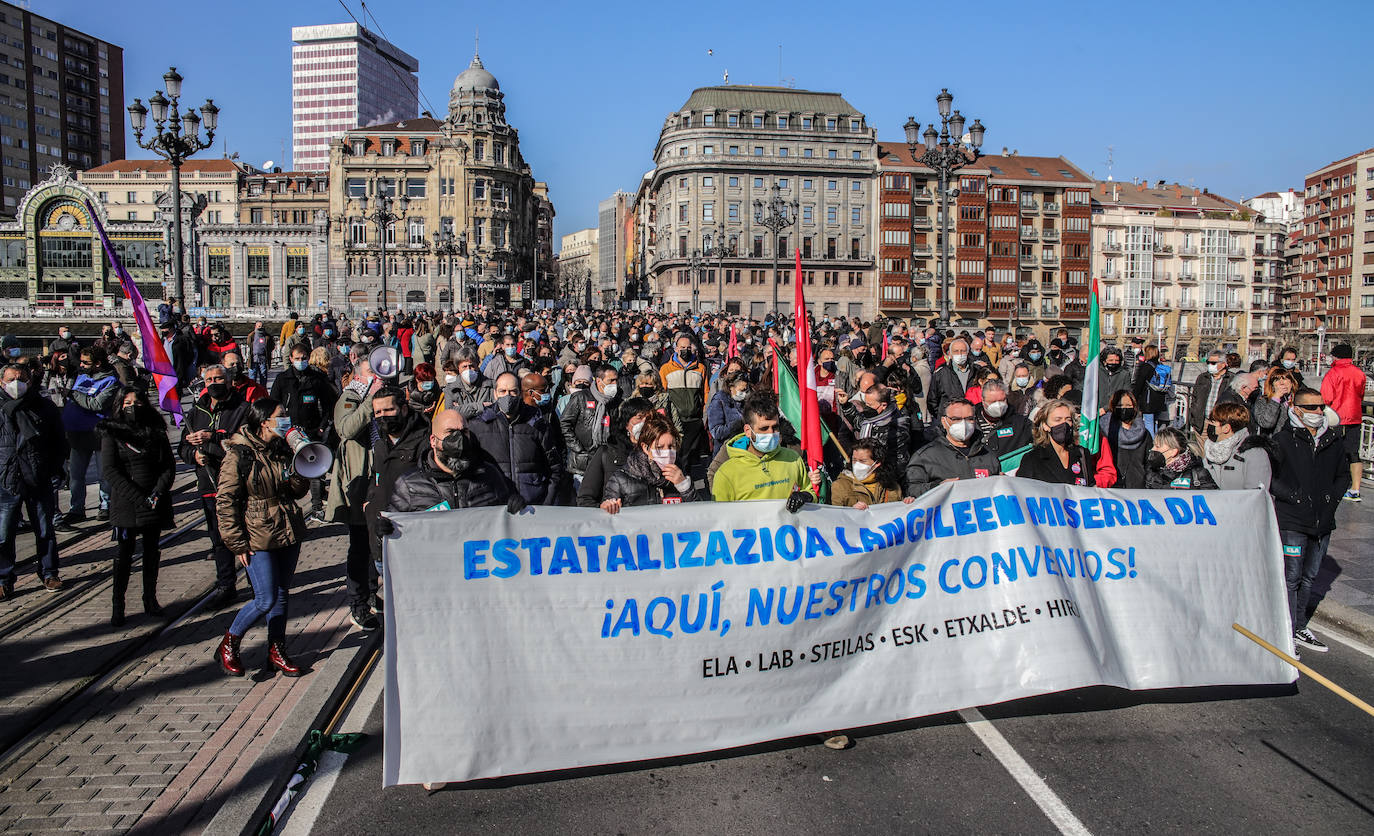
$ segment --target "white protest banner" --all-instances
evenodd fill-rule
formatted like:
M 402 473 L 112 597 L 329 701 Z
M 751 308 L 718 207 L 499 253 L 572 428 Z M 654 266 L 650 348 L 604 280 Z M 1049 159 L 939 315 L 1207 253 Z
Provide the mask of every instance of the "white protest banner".
M 1096 684 L 1133 689 L 1292 682 L 1294 671 L 1230 629 L 1236 621 L 1291 649 L 1280 545 L 1269 498 L 1263 491 L 1117 491 L 1079 488 L 1001 477 L 944 484 L 910 505 L 888 504 L 861 511 L 814 506 L 790 515 L 781 502 L 699 503 L 628 509 L 615 516 L 591 509 L 541 507 L 514 517 L 501 508 L 394 515 L 396 535 L 387 541 L 385 785 L 474 779 L 680 755 L 908 718 Z

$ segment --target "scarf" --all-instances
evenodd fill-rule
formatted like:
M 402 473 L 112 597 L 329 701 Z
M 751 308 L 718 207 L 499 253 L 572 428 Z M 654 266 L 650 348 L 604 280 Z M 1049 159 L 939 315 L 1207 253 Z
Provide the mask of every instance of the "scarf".
M 1209 439 L 1205 440 L 1204 444 L 1205 460 L 1213 464 L 1221 464 L 1231 459 L 1241 443 L 1249 436 L 1248 429 L 1241 429 L 1225 440 L 1213 441 Z
M 647 454 L 636 446 L 626 459 L 622 469 L 636 481 L 661 489 L 666 489 L 670 486 L 657 464 L 651 460 Z
M 1171 461 L 1167 462 L 1163 468 L 1164 472 L 1175 475 L 1180 474 L 1192 466 L 1194 460 L 1192 454 L 1185 450 L 1181 450 Z
M 1147 436 L 1143 421 L 1139 420 L 1134 421 L 1132 426 L 1127 426 L 1115 420 L 1114 416 L 1109 415 L 1106 419 L 1107 425 L 1106 434 L 1110 442 L 1114 443 L 1119 449 L 1136 449 L 1141 445 Z
M 594 385 L 587 390 L 593 397 L 596 405 L 594 415 L 593 424 L 591 429 L 592 447 L 594 448 L 604 443 L 608 437 L 610 429 L 607 419 L 607 406 L 610 399 Z

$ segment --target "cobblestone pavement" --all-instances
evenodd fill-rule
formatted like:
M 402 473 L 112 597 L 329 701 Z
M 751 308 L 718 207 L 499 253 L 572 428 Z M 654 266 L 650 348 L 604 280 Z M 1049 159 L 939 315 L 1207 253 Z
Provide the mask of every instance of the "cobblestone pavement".
M 111 546 L 107 527 L 91 523 L 64 545 L 62 574 L 68 590 L 47 594 L 29 574 L 17 587 L 20 593 L 0 618 L 0 727 L 30 736 L 0 761 L 0 827 L 6 832 L 132 832 L 154 834 L 199 832 L 237 781 L 244 776 L 311 682 L 311 675 L 289 680 L 257 669 L 265 663 L 265 632 L 259 625 L 243 640 L 248 677 L 224 677 L 211 655 L 238 607 L 193 614 L 172 624 L 141 614 L 141 587 L 137 564 L 129 587 L 129 621 L 118 631 L 109 627 Z M 301 554 L 289 612 L 288 649 L 298 663 L 317 668 L 350 631 L 341 565 L 347 538 L 342 527 L 311 528 Z M 173 617 L 191 609 L 209 589 L 215 576 L 202 523 L 164 549 L 159 586 L 160 602 Z M 200 518 L 199 505 L 189 494 L 178 507 L 178 525 Z

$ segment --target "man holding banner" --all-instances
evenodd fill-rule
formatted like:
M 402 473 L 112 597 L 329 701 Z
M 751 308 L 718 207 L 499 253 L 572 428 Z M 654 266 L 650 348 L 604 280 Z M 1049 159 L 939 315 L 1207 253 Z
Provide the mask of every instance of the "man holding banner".
M 805 503 L 815 499 L 808 489 L 821 480 L 819 470 L 809 470 L 800 454 L 793 450 L 781 446 L 781 414 L 774 397 L 767 393 L 757 393 L 746 400 L 742 412 L 744 431 L 727 442 L 728 459 L 716 472 L 713 483 L 714 499 L 718 502 L 764 499 L 786 499 L 788 509 L 795 512 Z
M 961 398 L 945 402 L 941 423 L 943 434 L 916 452 L 910 459 L 907 470 L 907 487 L 909 495 L 918 497 L 945 482 L 993 476 L 1001 473 L 998 456 L 987 447 L 980 438 L 973 403 Z

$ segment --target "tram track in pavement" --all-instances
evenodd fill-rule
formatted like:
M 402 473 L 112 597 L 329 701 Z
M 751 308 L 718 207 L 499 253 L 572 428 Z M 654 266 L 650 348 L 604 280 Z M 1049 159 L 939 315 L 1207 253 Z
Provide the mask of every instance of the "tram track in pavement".
M 30 713 L 22 725 L 10 723 L 0 725 L 0 772 L 17 759 L 44 734 L 51 719 L 91 690 L 139 660 L 158 642 L 204 608 L 214 595 L 214 580 L 179 604 L 166 605 L 167 620 L 160 628 L 124 639 L 122 647 L 104 656 L 60 695 L 45 702 L 39 710 Z M 93 568 L 64 585 L 63 591 L 52 594 L 44 593 L 48 599 L 0 625 L 0 642 L 15 634 L 62 623 L 64 618 L 111 591 L 113 581 L 105 559 L 92 560 Z M 164 549 L 204 524 L 202 512 L 196 503 L 189 510 L 189 519 L 160 537 L 159 546 Z M 191 477 L 172 489 L 173 501 L 193 493 L 196 481 L 193 469 L 178 471 L 178 478 Z M 67 539 L 66 545 L 108 532 L 108 526 Z M 30 558 L 23 563 L 35 563 L 38 558 Z

